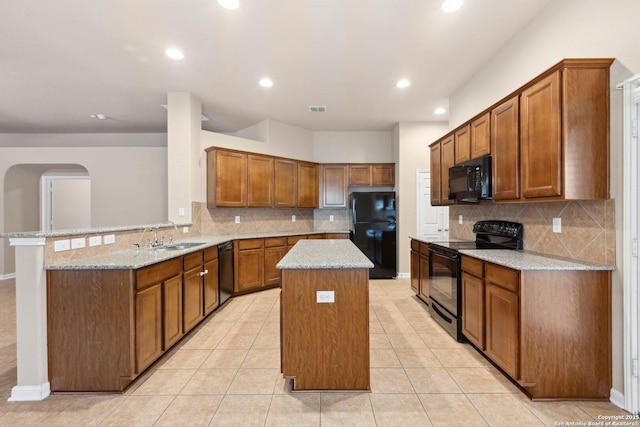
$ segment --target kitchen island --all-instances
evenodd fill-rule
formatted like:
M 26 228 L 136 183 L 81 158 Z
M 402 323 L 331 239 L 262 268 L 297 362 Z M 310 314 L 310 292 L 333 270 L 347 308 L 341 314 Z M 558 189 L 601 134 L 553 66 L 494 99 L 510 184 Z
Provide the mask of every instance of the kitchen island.
M 365 255 L 349 240 L 308 240 L 298 242 L 277 265 L 281 272 L 281 370 L 284 377 L 293 379 L 293 390 L 370 390 L 369 329 L 369 313 L 368 270 L 374 266 Z

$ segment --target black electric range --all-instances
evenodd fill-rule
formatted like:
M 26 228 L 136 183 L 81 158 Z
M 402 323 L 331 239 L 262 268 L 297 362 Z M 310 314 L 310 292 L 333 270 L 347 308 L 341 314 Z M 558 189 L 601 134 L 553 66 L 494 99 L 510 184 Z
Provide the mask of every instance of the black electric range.
M 429 310 L 433 318 L 450 334 L 459 342 L 463 342 L 464 338 L 462 334 L 461 279 L 460 250 L 469 249 L 502 249 L 521 250 L 523 246 L 523 225 L 515 222 L 494 220 L 476 222 L 472 228 L 476 236 L 475 241 L 446 241 L 429 243 Z

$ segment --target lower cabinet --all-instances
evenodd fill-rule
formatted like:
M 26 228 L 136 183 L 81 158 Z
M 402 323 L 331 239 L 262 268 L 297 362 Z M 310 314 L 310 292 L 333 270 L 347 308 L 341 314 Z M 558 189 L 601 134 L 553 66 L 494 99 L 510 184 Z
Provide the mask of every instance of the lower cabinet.
M 234 293 L 240 293 L 259 289 L 263 286 L 264 276 L 264 239 L 245 239 L 243 240 L 238 240 L 234 242 Z
M 279 286 L 281 281 L 280 276 L 280 271 L 276 267 L 277 264 L 287 252 L 286 237 L 264 238 L 264 286 Z
M 484 341 L 484 284 L 483 279 L 471 275 L 465 272 L 461 274 L 462 296 L 462 308 L 463 312 L 462 323 L 462 331 L 464 336 L 472 343 L 481 350 L 485 350 Z
M 135 320 L 135 335 L 136 373 L 140 373 L 154 362 L 163 352 L 163 342 L 162 325 L 163 321 L 162 304 L 162 284 L 156 284 L 137 292 L 135 298 L 135 311 L 136 315 Z
M 412 291 L 417 295 L 419 295 L 420 266 L 419 241 L 411 239 L 410 264 L 410 283 Z
M 203 280 L 203 292 L 204 306 L 203 308 L 205 316 L 211 313 L 216 308 L 219 306 L 219 280 L 218 275 L 219 271 L 218 250 L 216 246 L 205 249 L 203 252 L 204 263 Z
M 411 271 L 410 276 L 411 288 L 422 301 L 429 305 L 429 263 L 428 244 L 412 239 L 411 242 Z
M 199 251 L 184 256 L 184 270 L 183 279 L 184 283 L 183 290 L 183 309 L 184 330 L 187 332 L 197 325 L 204 316 L 203 309 L 203 252 Z
M 174 344 L 184 335 L 183 320 L 183 286 L 182 275 L 167 280 L 162 284 L 163 300 L 163 324 L 164 328 L 163 345 L 163 351 L 169 348 Z
M 486 313 L 486 340 L 485 353 L 512 378 L 518 378 L 518 347 L 519 318 L 518 309 L 518 294 L 487 282 L 485 290 L 486 303 L 485 307 Z

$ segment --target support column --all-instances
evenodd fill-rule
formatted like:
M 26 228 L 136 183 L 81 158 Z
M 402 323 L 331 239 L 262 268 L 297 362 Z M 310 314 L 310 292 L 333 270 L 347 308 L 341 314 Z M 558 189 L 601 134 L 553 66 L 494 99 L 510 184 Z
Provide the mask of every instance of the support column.
M 10 238 L 10 245 L 15 247 L 16 269 L 16 331 L 17 353 L 17 385 L 12 388 L 12 392 L 8 401 L 35 401 L 45 399 L 50 393 L 50 387 L 48 375 L 47 340 L 47 312 L 46 273 L 44 269 L 45 241 L 44 237 L 36 238 Z

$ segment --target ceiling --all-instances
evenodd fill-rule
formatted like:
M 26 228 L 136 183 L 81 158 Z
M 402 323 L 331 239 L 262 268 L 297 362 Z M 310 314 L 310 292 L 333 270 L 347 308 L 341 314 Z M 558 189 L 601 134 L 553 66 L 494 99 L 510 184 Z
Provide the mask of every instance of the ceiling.
M 234 132 L 269 118 L 315 131 L 368 131 L 389 130 L 400 121 L 447 120 L 447 115 L 434 115 L 436 107 L 448 107 L 448 96 L 552 0 L 467 0 L 461 10 L 447 14 L 441 10 L 441 0 L 241 0 L 238 10 L 225 10 L 214 0 L 111 0 L 94 2 L 85 0 L 23 0 L 3 3 L 0 24 L 0 133 L 166 132 L 166 112 L 167 92 L 190 92 L 199 97 L 209 121 L 203 123 L 203 129 L 226 133 Z M 171 46 L 180 48 L 186 57 L 178 62 L 167 57 L 164 51 Z M 394 85 L 401 77 L 410 80 L 410 87 L 401 90 Z M 263 88 L 257 82 L 265 76 L 273 80 L 273 87 Z M 327 106 L 326 113 L 310 113 L 308 106 Z M 106 114 L 106 120 L 90 119 L 91 114 Z

